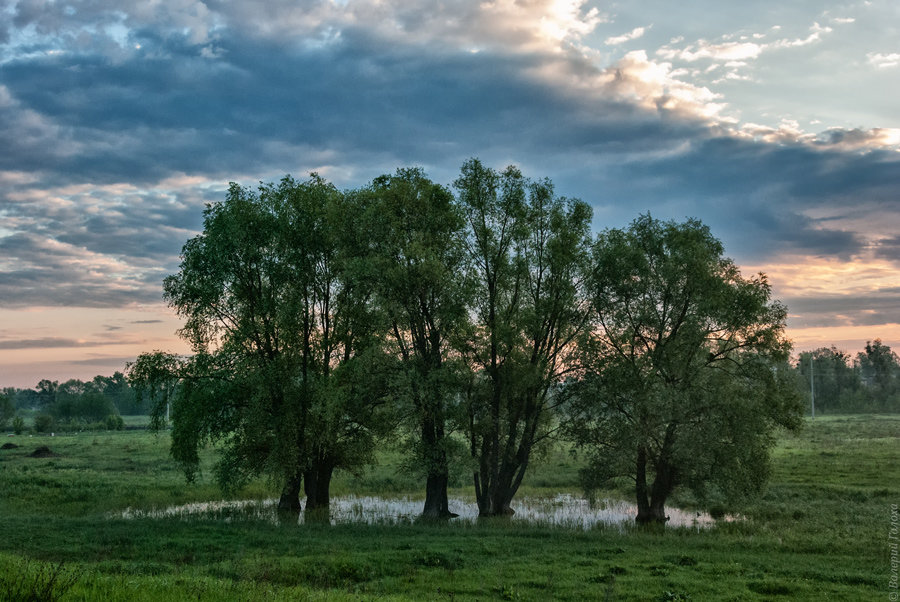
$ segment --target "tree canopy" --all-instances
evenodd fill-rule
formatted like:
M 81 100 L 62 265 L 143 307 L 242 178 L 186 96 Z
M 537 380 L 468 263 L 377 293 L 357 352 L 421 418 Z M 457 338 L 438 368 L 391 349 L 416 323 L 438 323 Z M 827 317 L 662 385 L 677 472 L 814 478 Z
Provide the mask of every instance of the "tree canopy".
M 187 357 L 157 351 L 141 355 L 128 371 L 139 402 L 151 398 L 154 427 L 173 422 L 172 451 L 190 479 L 198 468 L 198 448 L 213 441 L 222 446 L 217 472 L 223 487 L 237 486 L 254 475 L 268 475 L 281 489 L 280 507 L 297 511 L 302 488 L 308 509 L 328 506 L 330 480 L 335 469 L 354 470 L 373 460 L 377 442 L 389 436 L 405 442 L 410 461 L 425 480 L 424 517 L 450 517 L 446 490 L 455 464 L 469 465 L 480 515 L 511 514 L 512 502 L 537 448 L 564 432 L 590 457 L 584 480 L 589 489 L 623 475 L 635 479 L 640 522 L 663 521 L 666 498 L 680 485 L 701 493 L 736 498 L 762 487 L 774 427 L 798 424 L 799 400 L 787 362 L 790 344 L 784 337 L 785 307 L 772 300 L 765 275 L 744 278 L 708 229 L 696 220 L 663 223 L 643 215 L 626 230 L 607 230 L 591 242 L 591 209 L 584 201 L 557 197 L 550 179 L 529 180 L 514 166 L 499 172 L 474 159 L 465 162 L 452 190 L 430 181 L 422 169 L 404 167 L 357 190 L 340 191 L 319 176 L 245 188 L 232 183 L 224 201 L 206 206 L 203 232 L 185 243 L 179 271 L 164 280 L 164 297 L 185 321 L 180 333 L 193 350 Z M 35 394 L 42 399 L 59 396 L 58 385 L 47 382 Z
M 463 219 L 448 189 L 429 181 L 421 169 L 400 169 L 395 174 L 378 177 L 364 193 L 371 198 L 365 219 L 372 241 L 370 263 L 377 300 L 387 319 L 392 352 L 400 361 L 404 375 L 398 381 L 397 411 L 413 435 L 409 441 L 414 465 L 425 475 L 426 489 L 423 516 L 433 518 L 450 516 L 447 493 L 454 440 L 450 435 L 455 425 L 460 364 L 454 356 L 451 339 L 467 321 L 465 302 L 467 294 L 463 277 L 464 256 L 461 235 Z
M 529 464 L 534 446 L 542 440 L 554 425 L 550 415 L 553 393 L 565 374 L 574 368 L 574 341 L 588 318 L 582 287 L 587 264 L 591 210 L 584 202 L 555 197 L 551 181 L 529 181 L 514 167 L 498 173 L 474 159 L 467 162 L 455 184 L 467 222 L 466 243 L 470 284 L 473 290 L 470 309 L 474 322 L 462 336 L 461 347 L 473 371 L 466 393 L 470 452 L 475 467 L 473 478 L 480 515 L 500 515 L 513 513 L 510 505 Z
M 171 406 L 173 429 L 172 452 L 191 477 L 198 466 L 197 448 L 210 441 L 223 442 L 225 450 L 217 469 L 223 486 L 236 486 L 252 475 L 268 474 L 282 484 L 282 508 L 298 509 L 301 483 L 305 484 L 308 509 L 327 505 L 329 481 L 335 467 L 351 468 L 370 460 L 380 423 L 381 390 L 377 379 L 368 379 L 357 363 L 380 363 L 377 321 L 369 313 L 369 292 L 356 276 L 352 247 L 362 240 L 345 218 L 342 194 L 321 178 L 314 176 L 302 183 L 286 177 L 277 185 L 261 185 L 258 192 L 232 184 L 224 202 L 209 205 L 204 215 L 204 232 L 185 244 L 180 272 L 164 280 L 165 297 L 186 323 L 180 334 L 190 342 L 195 354 L 185 358 L 159 353 L 142 354 L 130 369 L 130 378 L 140 393 L 147 393 L 156 401 L 152 413 L 158 426 Z
M 589 490 L 617 476 L 634 478 L 639 522 L 665 522 L 665 502 L 677 486 L 686 486 L 705 496 L 711 488 L 730 499 L 759 490 L 765 481 L 774 426 L 798 427 L 801 400 L 788 378 L 789 343 L 784 337 L 786 310 L 782 304 L 770 301 L 770 287 L 764 275 L 743 278 L 732 261 L 723 256 L 723 247 L 699 221 L 661 222 L 644 214 L 625 230 L 609 229 L 599 236 L 594 247 L 590 281 L 593 327 L 583 343 L 584 378 L 573 387 L 570 432 L 590 460 L 582 476 Z
M 799 387 L 815 399 L 810 399 L 810 413 L 814 402 L 815 414 L 897 411 L 900 407 L 900 360 L 890 347 L 877 338 L 867 342 L 865 348 L 854 356 L 834 346 L 820 348 L 800 353 L 795 364 Z

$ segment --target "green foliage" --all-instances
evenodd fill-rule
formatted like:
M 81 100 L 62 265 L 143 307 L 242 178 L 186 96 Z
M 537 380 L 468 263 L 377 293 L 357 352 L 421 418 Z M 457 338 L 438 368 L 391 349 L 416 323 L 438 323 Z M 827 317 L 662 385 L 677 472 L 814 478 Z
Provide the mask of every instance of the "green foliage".
M 808 394 L 811 390 L 811 385 L 815 385 L 815 408 L 817 414 L 856 412 L 872 412 L 897 411 L 900 407 L 900 361 L 889 347 L 878 340 L 867 342 L 866 348 L 854 358 L 834 346 L 801 353 L 795 366 L 798 376 L 798 388 Z
M 15 416 L 12 421 L 12 426 L 13 430 L 16 435 L 21 435 L 24 430 L 25 426 L 24 419 L 20 416 Z
M 9 421 L 15 414 L 15 408 L 9 396 L 5 394 L 0 394 L 0 429 L 5 429 Z
M 122 430 L 126 427 L 123 419 L 120 415 L 116 414 L 111 414 L 107 416 L 105 423 L 107 430 Z
M 454 456 L 454 441 L 448 436 L 460 421 L 457 402 L 463 364 L 452 360 L 452 341 L 467 319 L 465 305 L 467 293 L 463 276 L 464 255 L 462 234 L 463 220 L 450 192 L 429 180 L 421 169 L 403 169 L 376 179 L 369 189 L 357 193 L 367 208 L 365 219 L 372 241 L 367 265 L 379 306 L 386 319 L 392 345 L 390 352 L 400 360 L 399 371 L 393 381 L 394 399 L 399 413 L 415 435 L 408 443 L 410 464 L 426 477 L 425 516 L 448 516 L 447 495 L 451 463 Z
M 833 413 L 858 408 L 863 397 L 862 382 L 858 366 L 853 365 L 852 357 L 833 346 L 829 348 L 822 348 L 809 352 L 801 353 L 796 365 L 799 379 L 798 383 L 800 388 L 808 393 L 810 389 L 810 370 L 812 361 L 813 379 L 815 384 L 816 410 L 818 414 Z
M 305 183 L 286 177 L 277 185 L 262 184 L 256 191 L 232 184 L 224 202 L 209 205 L 204 213 L 204 232 L 185 244 L 179 273 L 165 278 L 164 297 L 186 322 L 180 333 L 190 344 L 195 354 L 185 358 L 159 352 L 142 354 L 129 369 L 129 380 L 140 398 L 151 399 L 153 427 L 159 428 L 169 416 L 173 425 L 172 453 L 192 479 L 199 465 L 198 449 L 209 442 L 223 445 L 217 473 L 224 488 L 237 487 L 255 475 L 266 474 L 285 484 L 285 496 L 296 499 L 302 475 L 306 480 L 308 501 L 315 501 L 310 486 L 327 494 L 327 483 L 334 468 L 358 466 L 370 460 L 374 442 L 385 426 L 379 378 L 366 378 L 367 388 L 362 388 L 363 375 L 385 360 L 379 356 L 377 322 L 370 312 L 370 290 L 355 265 L 365 235 L 351 227 L 352 210 L 334 187 L 313 174 Z
M 47 379 L 42 379 L 38 384 L 36 388 L 37 392 L 35 409 L 48 409 L 54 405 L 56 401 L 59 384 L 57 381 L 51 381 Z
M 60 386 L 56 401 L 50 410 L 60 422 L 88 421 L 93 422 L 104 421 L 108 415 L 116 413 L 116 409 L 111 400 L 100 391 L 90 385 L 85 385 L 79 381 L 70 381 Z
M 591 248 L 589 205 L 556 196 L 551 180 L 529 180 L 514 166 L 497 173 L 474 158 L 463 165 L 453 193 L 414 167 L 379 177 L 361 190 L 342 192 L 315 174 L 303 182 L 290 177 L 252 189 L 231 184 L 224 201 L 206 206 L 203 233 L 186 242 L 179 271 L 164 280 L 164 297 L 185 322 L 180 334 L 192 347 L 185 358 L 159 351 L 142 354 L 127 372 L 87 383 L 41 381 L 35 394 L 62 421 L 81 415 L 103 421 L 102 399 L 135 408 L 149 401 L 153 429 L 172 424 L 172 454 L 192 480 L 198 474 L 202 447 L 215 444 L 220 453 L 215 473 L 227 492 L 263 474 L 282 486 L 280 505 L 296 510 L 302 483 L 309 508 L 326 504 L 334 470 L 358 471 L 375 460 L 377 443 L 396 431 L 406 435 L 407 462 L 426 476 L 426 512 L 446 516 L 451 469 L 464 441 L 482 515 L 506 514 L 528 468 L 560 430 L 559 407 L 571 401 L 570 433 L 592 459 L 584 481 L 589 489 L 619 477 L 635 477 L 641 517 L 662 521 L 664 500 L 681 486 L 711 503 L 729 504 L 763 489 L 775 427 L 795 428 L 800 418 L 795 373 L 786 366 L 790 345 L 784 337 L 785 307 L 772 300 L 765 275 L 744 278 L 708 229 L 696 220 L 663 223 L 643 215 L 627 230 L 607 230 Z M 871 374 L 884 375 L 890 354 L 873 344 L 866 355 Z M 893 380 L 872 376 L 884 392 Z
M 797 428 L 801 405 L 786 362 L 791 344 L 783 337 L 786 309 L 778 303 L 769 301 L 770 289 L 764 274 L 744 279 L 730 259 L 724 258 L 722 245 L 695 219 L 682 224 L 656 221 L 648 215 L 636 219 L 628 230 L 607 230 L 596 242 L 590 283 L 596 328 L 582 345 L 588 375 L 569 389 L 572 402 L 569 432 L 591 458 L 583 478 L 589 491 L 620 475 L 635 478 L 640 521 L 664 521 L 664 501 L 679 486 L 691 487 L 698 496 L 714 495 L 734 500 L 761 491 L 768 473 L 768 452 L 774 442 L 774 427 Z
M 134 394 L 121 372 L 116 372 L 112 377 L 96 376 L 93 380 L 85 382 L 77 379 L 71 379 L 61 384 L 47 379 L 41 380 L 34 389 L 6 388 L 0 398 L 4 397 L 14 400 L 13 407 L 26 411 L 38 410 L 53 415 L 62 430 L 74 430 L 105 421 L 107 416 L 124 412 L 138 413 L 142 410 L 134 400 Z M 0 401 L 0 427 L 6 426 L 2 419 L 2 401 Z
M 56 426 L 55 418 L 50 414 L 46 413 L 42 413 L 35 416 L 34 421 L 34 430 L 38 433 L 48 433 L 54 430 Z
M 122 372 L 117 371 L 111 376 L 95 376 L 91 383 L 114 405 L 119 415 L 138 415 L 147 413 L 147 409 L 137 398 L 133 390 L 129 385 L 125 376 Z
M 550 180 L 529 181 L 513 166 L 498 174 L 474 158 L 464 164 L 455 185 L 467 223 L 466 242 L 469 283 L 473 291 L 470 313 L 475 319 L 470 328 L 460 334 L 460 348 L 474 370 L 464 393 L 468 418 L 467 428 L 480 512 L 485 515 L 507 514 L 536 444 L 545 438 L 554 424 L 553 393 L 567 373 L 575 370 L 575 338 L 586 322 L 587 309 L 581 284 L 587 265 L 591 211 L 587 203 L 555 197 Z

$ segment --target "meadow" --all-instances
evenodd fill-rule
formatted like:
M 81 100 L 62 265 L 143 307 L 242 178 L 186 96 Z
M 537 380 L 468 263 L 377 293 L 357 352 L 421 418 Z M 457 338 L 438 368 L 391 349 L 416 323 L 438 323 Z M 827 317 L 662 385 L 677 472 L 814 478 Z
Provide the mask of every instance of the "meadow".
M 646 529 L 603 526 L 588 530 L 494 519 L 475 523 L 325 524 L 279 524 L 254 517 L 122 518 L 123 509 L 148 510 L 208 500 L 272 498 L 274 492 L 263 480 L 223 497 L 209 471 L 215 452 L 208 450 L 203 459 L 206 469 L 196 483 L 188 484 L 168 453 L 168 435 L 136 430 L 3 438 L 20 447 L 0 450 L 0 599 L 27 599 L 31 593 L 68 600 L 720 600 L 875 600 L 889 597 L 891 504 L 900 504 L 900 416 L 834 416 L 808 420 L 802 433 L 782 435 L 774 454 L 774 474 L 764 495 L 740 510 L 744 518 L 707 529 L 682 528 Z M 387 453 L 380 465 L 359 476 L 339 474 L 332 492 L 389 496 L 421 494 L 415 478 L 398 471 L 399 458 Z M 520 495 L 549 496 L 562 492 L 577 492 L 578 459 L 558 448 L 533 470 Z M 57 455 L 43 459 L 29 456 L 44 444 Z M 462 486 L 450 494 L 470 495 L 470 487 Z

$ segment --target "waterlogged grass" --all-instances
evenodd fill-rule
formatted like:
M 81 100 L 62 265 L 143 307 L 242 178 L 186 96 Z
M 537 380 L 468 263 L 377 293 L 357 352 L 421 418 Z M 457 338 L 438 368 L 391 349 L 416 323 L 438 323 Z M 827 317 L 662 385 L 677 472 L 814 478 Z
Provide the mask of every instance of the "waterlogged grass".
M 741 512 L 748 518 L 708 530 L 676 529 L 653 531 L 599 527 L 588 531 L 502 520 L 441 524 L 278 524 L 250 517 L 229 522 L 213 517 L 191 519 L 109 518 L 127 508 L 147 510 L 198 501 L 224 499 L 210 478 L 211 454 L 204 456 L 205 471 L 197 484 L 188 485 L 167 455 L 168 438 L 139 431 L 39 438 L 8 437 L 21 448 L 0 451 L 0 600 L 19 574 L 46 575 L 57 566 L 78 578 L 63 594 L 62 600 L 451 600 L 822 600 L 863 600 L 887 598 L 890 568 L 887 536 L 891 504 L 900 502 L 900 416 L 816 418 L 800 435 L 783 437 L 776 451 L 773 479 L 765 495 Z M 417 494 L 416 480 L 395 470 L 400 457 L 387 456 L 385 464 L 359 477 L 340 475 L 335 484 L 335 494 L 386 495 Z M 577 462 L 561 451 L 533 471 L 524 492 L 529 495 L 576 491 Z M 232 499 L 264 499 L 275 493 L 260 481 Z M 48 445 L 59 457 L 40 459 L 27 457 L 38 445 Z M 459 482 L 459 494 L 472 494 Z
M 331 497 L 329 508 L 286 518 L 277 508 L 277 499 L 197 502 L 167 507 L 163 509 L 143 510 L 131 508 L 112 514 L 112 517 L 133 519 L 148 518 L 166 519 L 179 518 L 185 520 L 210 519 L 229 521 L 261 520 L 284 525 L 288 520 L 298 524 L 314 521 L 333 524 L 357 523 L 392 525 L 419 521 L 423 505 L 422 500 L 407 496 L 397 497 L 343 495 Z M 588 530 L 603 526 L 617 527 L 622 532 L 633 522 L 637 511 L 636 505 L 620 500 L 596 500 L 593 505 L 583 498 L 569 493 L 560 493 L 549 497 L 517 496 L 514 516 L 503 518 L 504 522 L 524 522 L 532 525 L 559 526 L 573 529 Z M 667 527 L 708 528 L 716 524 L 716 520 L 706 513 L 669 508 Z M 456 523 L 481 521 L 474 497 L 462 498 L 448 497 L 448 510 L 456 515 L 450 522 Z M 740 520 L 728 516 L 725 520 Z

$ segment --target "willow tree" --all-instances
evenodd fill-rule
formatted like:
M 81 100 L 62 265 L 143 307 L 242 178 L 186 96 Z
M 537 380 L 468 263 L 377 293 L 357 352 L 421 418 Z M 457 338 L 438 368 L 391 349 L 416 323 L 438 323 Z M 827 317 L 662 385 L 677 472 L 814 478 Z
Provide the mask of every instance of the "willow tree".
M 575 341 L 587 321 L 587 307 L 583 292 L 583 277 L 588 258 L 590 209 L 584 202 L 556 197 L 550 180 L 530 181 L 512 166 L 500 174 L 473 159 L 464 164 L 455 185 L 467 223 L 468 276 L 473 292 L 470 308 L 475 322 L 459 341 L 473 370 L 466 394 L 469 447 L 475 469 L 473 476 L 479 512 L 482 516 L 512 514 L 510 504 L 530 463 L 534 447 L 549 435 L 555 425 L 553 411 L 557 403 L 555 392 L 567 374 L 576 368 Z
M 466 321 L 462 238 L 463 220 L 451 193 L 445 188 L 429 180 L 421 169 L 412 168 L 376 178 L 368 189 L 358 193 L 369 199 L 367 221 L 370 239 L 370 268 L 380 307 L 387 317 L 392 346 L 402 365 L 402 375 L 397 381 L 397 399 L 412 433 L 413 464 L 423 470 L 426 481 L 423 517 L 434 518 L 449 517 L 447 493 L 453 440 L 450 436 L 457 401 L 459 364 L 453 357 L 451 339 Z
M 768 455 L 775 427 L 798 427 L 802 406 L 787 365 L 790 343 L 784 336 L 786 307 L 770 299 L 771 288 L 764 274 L 744 278 L 706 226 L 697 221 L 661 222 L 644 214 L 626 230 L 612 229 L 600 234 L 594 247 L 589 287 L 592 306 L 592 327 L 583 347 L 586 375 L 570 389 L 572 401 L 569 431 L 589 458 L 581 477 L 590 491 L 620 476 L 634 480 L 638 523 L 665 523 L 665 503 L 676 487 L 689 487 L 702 497 L 714 495 L 734 500 L 761 490 L 768 473 Z
M 154 398 L 153 419 L 158 427 L 170 405 L 173 428 L 172 452 L 191 478 L 198 467 L 198 448 L 213 440 L 224 444 L 217 471 L 223 486 L 236 486 L 253 475 L 268 474 L 282 485 L 280 508 L 298 509 L 301 484 L 305 485 L 308 509 L 328 504 L 328 488 L 334 468 L 355 466 L 370 459 L 381 422 L 379 414 L 382 398 L 378 379 L 371 379 L 358 364 L 382 364 L 375 318 L 370 314 L 369 290 L 359 282 L 353 263 L 362 237 L 349 226 L 343 194 L 315 175 L 303 183 L 287 177 L 277 185 L 262 185 L 255 191 L 232 184 L 224 202 L 209 205 L 204 213 L 204 232 L 185 243 L 179 272 L 164 280 L 164 298 L 186 322 L 179 334 L 190 343 L 193 354 L 184 358 L 158 352 L 140 355 L 128 374 L 135 389 Z

